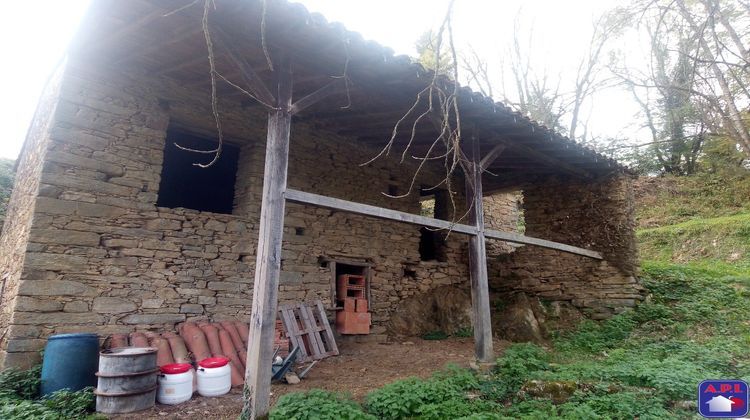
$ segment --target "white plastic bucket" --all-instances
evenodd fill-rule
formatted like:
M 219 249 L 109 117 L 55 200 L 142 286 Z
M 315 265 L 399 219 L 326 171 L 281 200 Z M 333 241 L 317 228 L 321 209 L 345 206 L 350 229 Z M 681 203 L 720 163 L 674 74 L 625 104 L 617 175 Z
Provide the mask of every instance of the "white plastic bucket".
M 193 393 L 193 368 L 188 364 L 171 364 L 162 366 L 158 381 L 157 399 L 160 404 L 175 405 L 190 400 Z
M 208 358 L 199 362 L 199 366 L 197 370 L 197 382 L 198 392 L 201 396 L 208 397 L 213 397 L 223 395 L 229 392 L 231 388 L 231 369 L 229 365 L 229 360 L 225 358 Z

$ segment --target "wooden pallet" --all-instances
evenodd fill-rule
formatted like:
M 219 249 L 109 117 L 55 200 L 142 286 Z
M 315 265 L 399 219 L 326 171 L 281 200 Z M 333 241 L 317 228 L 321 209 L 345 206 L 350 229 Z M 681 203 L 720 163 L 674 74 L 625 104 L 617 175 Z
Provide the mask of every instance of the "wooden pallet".
M 317 300 L 313 302 L 283 305 L 279 306 L 279 316 L 282 321 L 293 346 L 300 347 L 299 360 L 303 362 L 322 359 L 328 357 L 338 355 L 339 353 L 331 328 L 321 301 Z

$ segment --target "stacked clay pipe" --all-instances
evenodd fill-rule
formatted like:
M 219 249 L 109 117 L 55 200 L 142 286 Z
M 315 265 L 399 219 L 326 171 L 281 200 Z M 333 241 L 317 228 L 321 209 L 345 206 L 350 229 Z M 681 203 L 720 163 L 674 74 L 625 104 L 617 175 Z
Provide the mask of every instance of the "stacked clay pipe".
M 157 349 L 157 365 L 161 366 L 173 363 L 195 363 L 210 357 L 227 357 L 230 361 L 232 386 L 244 385 L 245 364 L 248 342 L 248 324 L 237 321 L 224 321 L 212 323 L 202 321 L 200 322 L 185 322 L 177 326 L 177 333 L 167 332 L 161 334 L 153 332 L 135 332 L 128 334 L 112 334 L 105 343 L 105 347 L 109 348 L 126 347 L 153 347 Z

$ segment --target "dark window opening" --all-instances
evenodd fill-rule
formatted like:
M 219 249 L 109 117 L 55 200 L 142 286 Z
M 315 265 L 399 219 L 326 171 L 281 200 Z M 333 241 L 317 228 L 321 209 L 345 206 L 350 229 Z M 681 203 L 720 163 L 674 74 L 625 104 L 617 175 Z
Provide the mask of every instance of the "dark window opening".
M 445 254 L 445 236 L 443 232 L 434 230 L 423 226 L 420 230 L 420 239 L 419 246 L 420 260 L 425 261 L 439 261 L 444 262 L 448 260 Z M 447 192 L 442 190 L 430 190 L 420 189 L 420 213 L 422 216 L 441 219 L 445 220 L 448 206 L 447 199 Z
M 199 167 L 193 164 L 200 163 L 207 164 L 214 158 L 214 154 L 201 154 L 180 149 L 175 144 L 185 147 L 198 150 L 213 150 L 216 146 L 216 141 L 172 129 L 167 132 L 157 206 L 172 208 L 182 207 L 202 211 L 228 214 L 232 213 L 234 197 L 235 183 L 240 148 L 224 143 L 220 158 L 211 166 L 207 168 Z
M 337 261 L 332 261 L 330 265 L 333 273 L 331 293 L 332 301 L 336 306 L 343 304 L 342 300 L 346 297 L 364 298 L 369 301 L 371 300 L 370 289 L 370 266 L 346 263 Z M 363 276 L 365 280 L 365 290 L 356 295 L 346 296 L 339 296 L 337 288 L 337 280 L 339 276 L 345 274 Z

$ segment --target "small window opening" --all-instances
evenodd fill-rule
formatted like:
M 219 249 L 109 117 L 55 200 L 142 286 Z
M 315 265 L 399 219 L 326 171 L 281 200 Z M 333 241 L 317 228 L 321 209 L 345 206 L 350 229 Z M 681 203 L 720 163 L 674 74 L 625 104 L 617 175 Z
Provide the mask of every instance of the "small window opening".
M 298 236 L 303 236 L 305 233 L 305 228 L 301 227 L 295 227 L 295 235 Z
M 157 206 L 172 208 L 182 207 L 202 211 L 228 214 L 232 213 L 234 197 L 236 175 L 240 148 L 224 143 L 220 157 L 214 164 L 207 168 L 197 167 L 196 163 L 208 163 L 214 158 L 214 154 L 201 154 L 180 149 L 175 144 L 185 147 L 198 150 L 211 150 L 216 147 L 216 141 L 173 129 L 169 129 L 167 134 Z
M 409 268 L 404 268 L 403 273 L 403 277 L 414 279 L 416 279 L 417 275 L 416 270 Z
M 363 299 L 370 300 L 370 294 L 369 273 L 370 267 L 367 265 L 358 265 L 335 261 L 331 264 L 334 274 L 332 288 L 332 297 L 337 306 L 343 305 L 343 300 L 348 297 L 349 298 Z M 349 288 L 342 288 L 339 292 L 338 281 L 339 277 L 347 274 L 357 276 L 361 276 L 364 280 L 354 278 L 350 279 L 355 287 Z M 341 296 L 341 292 L 345 294 Z
M 443 232 L 422 226 L 420 230 L 419 252 L 421 261 L 447 261 L 447 257 L 445 254 L 445 240 Z M 420 215 L 427 217 L 444 219 L 447 207 L 447 192 L 440 190 L 425 190 L 424 188 L 420 190 Z
M 516 228 L 519 233 L 524 234 L 526 230 L 525 216 L 524 211 L 524 200 L 522 192 L 518 192 L 516 196 Z

